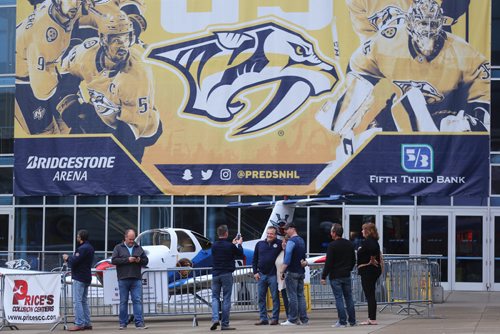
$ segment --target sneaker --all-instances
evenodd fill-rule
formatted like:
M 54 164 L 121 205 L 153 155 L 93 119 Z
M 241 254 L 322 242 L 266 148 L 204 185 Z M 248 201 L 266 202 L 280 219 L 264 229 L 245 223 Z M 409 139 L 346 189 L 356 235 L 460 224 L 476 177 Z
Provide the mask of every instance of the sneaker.
M 309 326 L 309 322 L 302 322 L 298 323 L 298 325 L 305 326 Z
M 69 327 L 68 331 L 81 331 L 85 330 L 85 327 L 83 326 L 74 326 L 70 328 Z
M 348 324 L 351 326 L 349 327 L 353 327 L 357 326 L 357 323 L 356 322 Z
M 128 327 L 125 325 L 120 325 L 119 328 L 119 330 L 124 330 Z
M 212 324 L 210 328 L 211 331 L 216 330 L 219 325 L 219 322 L 216 322 L 212 323 Z
M 144 330 L 149 328 L 145 325 L 144 324 L 134 327 L 138 330 Z
M 232 327 L 226 327 L 222 326 L 221 329 L 221 330 L 225 331 L 223 330 L 236 330 L 236 328 Z
M 255 323 L 254 325 L 258 326 L 263 325 L 269 325 L 269 322 L 265 320 L 260 320 L 260 321 Z
M 290 320 L 286 320 L 285 322 L 280 323 L 280 325 L 285 326 L 295 326 L 298 324 L 288 321 Z
M 331 326 L 334 328 L 346 328 L 347 326 L 345 324 L 341 324 L 341 323 L 337 321 L 334 325 Z
M 84 328 L 86 330 L 92 330 L 93 329 L 92 325 L 85 325 Z
M 279 324 L 278 320 L 274 319 L 272 320 L 271 320 L 269 324 L 272 325 L 278 325 Z

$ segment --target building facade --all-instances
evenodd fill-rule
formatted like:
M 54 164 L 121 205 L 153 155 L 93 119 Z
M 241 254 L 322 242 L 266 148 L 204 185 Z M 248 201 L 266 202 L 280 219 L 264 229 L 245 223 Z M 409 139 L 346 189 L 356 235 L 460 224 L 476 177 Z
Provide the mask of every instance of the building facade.
M 153 228 L 170 227 L 188 228 L 214 239 L 216 226 L 222 223 L 228 224 L 232 236 L 240 231 L 245 240 L 259 238 L 271 210 L 245 210 L 227 207 L 227 203 L 237 201 L 248 202 L 276 199 L 280 197 L 232 196 L 119 196 L 13 197 L 15 66 L 16 0 L 3 0 L 0 5 L 0 125 L 0 265 L 13 258 L 26 258 L 34 269 L 48 270 L 61 264 L 61 254 L 75 249 L 75 232 L 84 228 L 90 231 L 92 242 L 96 250 L 96 260 L 109 257 L 115 244 L 121 240 L 124 229 L 133 228 L 142 231 Z M 500 104 L 500 34 L 494 34 L 500 27 L 500 3 L 493 1 L 491 110 L 492 118 L 490 167 L 491 177 L 490 196 L 486 198 L 438 197 L 353 197 L 347 204 L 296 209 L 295 220 L 299 231 L 306 239 L 309 254 L 317 254 L 326 251 L 330 223 L 341 223 L 352 238 L 360 231 L 363 222 L 374 219 L 381 233 L 381 243 L 385 254 L 430 254 L 443 255 L 441 279 L 446 290 L 500 290 L 500 118 L 494 110 Z

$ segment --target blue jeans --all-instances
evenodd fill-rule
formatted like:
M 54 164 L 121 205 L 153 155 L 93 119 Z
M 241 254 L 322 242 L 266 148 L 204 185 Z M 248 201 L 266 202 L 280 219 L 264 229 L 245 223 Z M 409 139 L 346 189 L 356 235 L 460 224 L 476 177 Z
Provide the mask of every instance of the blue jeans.
M 304 281 L 305 275 L 299 273 L 287 272 L 285 278 L 286 291 L 288 298 L 289 302 L 288 311 L 288 321 L 295 323 L 299 320 L 303 323 L 308 323 L 309 319 L 307 315 L 306 308 L 306 304 L 304 292 Z
M 222 316 L 221 323 L 222 327 L 229 327 L 229 319 L 231 304 L 232 287 L 233 283 L 233 278 L 232 273 L 227 273 L 212 278 L 212 322 L 219 322 L 220 299 L 221 289 L 223 294 L 222 303 Z
M 279 316 L 280 302 L 278 292 L 278 286 L 277 279 L 276 275 L 268 275 L 260 274 L 260 278 L 257 283 L 258 289 L 258 301 L 260 313 L 260 320 L 268 322 L 267 307 L 266 303 L 267 297 L 267 291 L 269 287 L 271 294 L 273 303 L 272 316 L 272 320 L 279 320 Z
M 127 326 L 128 322 L 128 306 L 129 292 L 132 301 L 133 307 L 133 312 L 136 326 L 143 326 L 144 324 L 143 316 L 142 293 L 142 279 L 128 278 L 118 280 L 119 289 L 120 297 L 119 318 L 120 326 Z
M 72 289 L 74 312 L 74 321 L 75 325 L 80 327 L 87 326 L 91 326 L 90 317 L 90 312 L 88 302 L 88 290 L 89 284 L 84 283 L 77 280 L 73 280 L 72 285 Z
M 341 325 L 347 325 L 346 309 L 347 310 L 348 320 L 351 325 L 356 323 L 355 315 L 355 311 L 354 304 L 352 296 L 351 281 L 350 277 L 343 278 L 339 278 L 330 280 L 330 284 L 335 298 L 338 315 L 338 320 Z M 345 308 L 344 305 L 344 299 L 345 301 Z

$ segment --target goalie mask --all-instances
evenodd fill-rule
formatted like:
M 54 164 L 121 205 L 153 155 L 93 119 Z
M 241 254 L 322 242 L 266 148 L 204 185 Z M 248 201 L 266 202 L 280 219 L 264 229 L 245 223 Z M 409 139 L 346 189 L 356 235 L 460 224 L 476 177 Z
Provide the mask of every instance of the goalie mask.
M 437 42 L 441 35 L 444 20 L 441 7 L 439 5 L 435 0 L 415 0 L 408 10 L 407 19 L 407 27 L 414 45 L 425 56 L 430 56 L 435 50 Z
M 115 16 L 107 16 L 101 19 L 99 26 L 99 35 L 100 43 L 104 50 L 107 58 L 116 63 L 126 60 L 128 56 L 130 47 L 132 46 L 134 38 L 133 33 L 133 26 L 126 14 L 121 12 Z

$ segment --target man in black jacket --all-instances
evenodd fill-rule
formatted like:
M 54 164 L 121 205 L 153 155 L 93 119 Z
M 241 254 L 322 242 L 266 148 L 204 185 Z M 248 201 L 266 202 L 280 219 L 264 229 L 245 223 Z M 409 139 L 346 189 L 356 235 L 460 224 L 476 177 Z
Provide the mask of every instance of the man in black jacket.
M 282 241 L 277 239 L 277 230 L 274 226 L 267 227 L 267 237 L 265 240 L 261 240 L 256 244 L 252 264 L 254 276 L 257 282 L 258 290 L 258 300 L 260 315 L 260 320 L 254 325 L 278 325 L 280 304 L 278 288 L 276 263 L 276 259 L 282 250 Z M 270 324 L 269 322 L 267 312 L 266 298 L 268 287 L 270 290 L 273 302 L 272 317 Z
M 234 330 L 235 328 L 229 326 L 229 320 L 231 301 L 233 278 L 232 274 L 235 269 L 235 260 L 243 255 L 243 250 L 241 245 L 243 240 L 240 236 L 232 240 L 232 242 L 228 240 L 228 229 L 227 225 L 222 225 L 217 228 L 218 239 L 212 246 L 213 267 L 212 276 L 212 324 L 209 330 L 215 330 L 219 324 L 219 303 L 222 303 L 222 309 L 221 330 Z M 222 302 L 220 297 L 221 289 L 223 294 Z
M 347 319 L 352 327 L 356 325 L 354 302 L 353 303 L 351 284 L 351 272 L 355 264 L 355 253 L 353 244 L 342 237 L 343 233 L 343 227 L 339 224 L 333 224 L 331 231 L 332 242 L 328 245 L 325 265 L 322 273 L 321 284 L 326 284 L 326 278 L 329 277 L 330 282 L 336 302 L 336 306 L 338 314 L 338 321 L 331 327 L 347 327 Z M 347 310 L 348 319 L 345 315 Z M 345 308 L 344 305 L 344 298 L 345 300 Z
M 148 264 L 148 259 L 142 247 L 135 242 L 136 235 L 134 229 L 126 229 L 124 236 L 124 242 L 115 246 L 112 256 L 112 264 L 116 265 L 116 269 L 118 281 L 120 297 L 120 304 L 119 315 L 120 329 L 126 329 L 128 321 L 128 299 L 130 293 L 132 302 L 136 329 L 146 329 L 143 318 L 142 295 L 142 291 L 141 268 Z
M 67 253 L 62 255 L 64 261 L 67 262 L 71 269 L 72 281 L 72 290 L 74 311 L 75 321 L 74 319 L 75 326 L 74 326 L 68 330 L 71 331 L 92 330 L 92 326 L 90 320 L 90 312 L 87 298 L 88 292 L 88 288 L 91 283 L 91 268 L 94 256 L 94 248 L 88 241 L 88 230 L 79 230 L 77 233 L 77 247 L 73 256 L 69 256 Z

